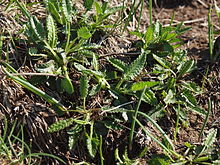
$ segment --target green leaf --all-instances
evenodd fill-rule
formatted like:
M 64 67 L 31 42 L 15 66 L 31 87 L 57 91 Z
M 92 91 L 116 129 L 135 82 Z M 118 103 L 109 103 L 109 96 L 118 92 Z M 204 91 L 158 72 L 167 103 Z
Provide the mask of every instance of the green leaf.
M 85 7 L 87 11 L 91 9 L 93 5 L 94 1 L 95 0 L 84 0 L 84 7 Z
M 138 82 L 132 85 L 131 88 L 132 91 L 136 91 L 144 89 L 144 87 L 145 87 L 149 88 L 154 86 L 160 83 L 161 82 L 156 81 L 158 82 L 154 81 L 142 81 Z
M 206 116 L 207 112 L 202 108 L 192 106 L 188 106 L 187 108 L 194 112 L 203 116 Z
M 70 0 L 62 0 L 62 10 L 66 20 L 71 23 L 72 21 L 72 1 Z
M 154 105 L 155 105 L 159 102 L 158 101 L 156 97 L 155 94 L 152 90 L 148 89 L 147 88 L 145 94 L 142 99 L 142 100 L 149 104 Z
M 63 129 L 70 126 L 74 121 L 74 119 L 72 118 L 64 120 L 60 120 L 50 126 L 49 125 L 48 132 L 53 133 L 51 132 L 56 132 L 60 130 L 64 130 Z
M 181 94 L 181 96 L 185 98 L 187 103 L 188 103 L 192 106 L 196 107 L 197 105 L 197 101 L 190 91 L 186 90 L 184 90 Z
M 56 25 L 52 16 L 50 15 L 48 15 L 47 20 L 47 24 L 46 22 L 47 28 L 47 38 L 49 45 L 53 48 L 56 46 L 58 37 L 57 36 L 57 30 Z
M 88 94 L 89 82 L 88 78 L 85 74 L 81 76 L 80 81 L 80 95 L 82 98 L 86 98 Z
M 108 62 L 110 63 L 120 71 L 123 72 L 126 70 L 126 64 L 122 61 L 118 59 L 112 58 L 108 58 Z
M 69 94 L 72 94 L 74 92 L 74 88 L 70 79 L 69 76 L 64 77 L 66 78 L 61 79 L 61 88 L 66 92 Z
M 176 99 L 173 91 L 170 89 L 168 92 L 168 93 L 164 99 L 164 101 L 168 106 L 168 104 L 172 104 L 176 102 Z
M 92 36 L 90 32 L 87 27 L 81 27 L 81 28 L 77 30 L 77 33 L 78 37 L 85 39 L 88 39 Z
M 102 11 L 102 9 L 99 3 L 95 1 L 94 4 L 96 9 L 96 13 L 99 15 L 103 14 Z
M 83 129 L 82 125 L 78 124 L 77 124 L 69 130 L 68 129 L 67 133 L 69 136 L 68 145 L 70 150 L 74 149 L 75 146 L 77 142 L 80 137 L 80 134 Z
M 189 82 L 183 81 L 182 87 L 197 94 L 202 94 L 202 91 L 199 86 L 195 85 L 197 84 L 193 82 Z
M 52 60 L 48 61 L 48 62 L 36 65 L 35 64 L 35 69 L 37 72 L 44 73 L 54 73 L 55 71 L 55 64 L 54 60 Z
M 156 26 L 152 25 L 148 27 L 146 32 L 145 35 L 145 44 L 147 45 L 154 40 L 154 33 L 155 27 Z
M 47 7 L 48 5 L 47 9 L 49 12 L 50 13 L 55 17 L 57 22 L 61 24 L 63 24 L 64 23 L 60 14 L 59 13 L 58 7 L 56 7 L 54 3 L 52 3 L 49 1 L 48 0 Z
M 153 54 L 154 59 L 161 65 L 165 68 L 170 69 L 170 63 L 167 62 L 169 61 L 165 61 L 165 60 L 161 58 L 156 55 Z
M 97 152 L 99 148 L 99 141 L 98 137 L 94 138 L 95 137 L 91 138 L 86 132 L 86 138 L 87 136 L 86 142 L 88 151 L 90 156 L 93 158 L 95 157 Z
M 142 70 L 143 69 L 146 62 L 146 54 L 144 53 L 142 53 L 132 64 L 128 65 L 126 69 L 125 70 L 123 77 L 124 80 L 129 80 L 133 79 L 137 76 L 139 75 L 139 74 Z
M 97 58 L 95 54 L 93 54 L 92 64 L 93 68 L 97 71 L 99 70 L 99 64 Z
M 185 62 L 184 62 L 178 70 L 179 73 L 177 78 L 179 78 L 183 76 L 183 75 L 187 73 L 191 70 L 192 70 L 192 69 L 194 65 L 194 60 L 189 60 Z
M 85 68 L 84 66 L 78 63 L 74 63 L 75 68 L 79 71 L 83 72 L 87 74 L 91 74 L 100 78 L 104 77 L 103 73 L 99 71 L 95 71 L 90 69 Z
M 210 148 L 212 146 L 216 139 L 217 133 L 217 129 L 212 129 L 209 133 L 204 143 L 204 145 L 208 148 Z
M 44 29 L 42 25 L 39 21 L 36 16 L 34 16 L 30 18 L 29 23 L 29 29 L 34 36 L 34 38 L 35 36 L 37 40 L 41 40 L 42 41 L 45 37 L 45 33 Z

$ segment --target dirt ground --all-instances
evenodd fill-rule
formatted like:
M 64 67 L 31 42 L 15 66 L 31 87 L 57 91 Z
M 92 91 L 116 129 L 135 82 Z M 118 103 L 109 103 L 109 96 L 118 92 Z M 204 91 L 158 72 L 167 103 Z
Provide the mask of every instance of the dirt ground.
M 0 81 L 0 114 L 10 116 L 12 121 L 16 118 L 20 119 L 20 123 L 25 120 L 27 124 L 26 130 L 32 130 L 26 132 L 29 132 L 28 138 L 35 139 L 34 145 L 37 151 L 54 153 L 69 160 L 77 160 L 77 157 L 71 157 L 76 153 L 71 153 L 62 147 L 67 145 L 67 138 L 65 138 L 66 133 L 58 133 L 50 134 L 45 131 L 49 125 L 58 120 L 58 118 L 43 100 L 12 82 L 3 77 Z M 195 59 L 198 64 L 193 79 L 195 81 L 201 86 L 209 63 L 208 42 L 208 20 L 209 0 L 188 0 L 184 1 L 176 0 L 158 0 L 154 6 L 153 15 L 155 21 L 158 20 L 164 25 L 170 24 L 169 23 L 174 11 L 175 12 L 174 25 L 183 21 L 185 25 L 191 27 L 191 30 L 187 32 L 182 36 L 181 36 L 185 43 L 185 44 L 182 48 L 188 51 L 189 57 Z M 205 90 L 203 96 L 198 98 L 200 104 L 207 110 L 207 101 L 210 96 L 212 100 L 212 114 L 205 130 L 205 133 L 212 128 L 218 128 L 218 144 L 220 144 L 220 70 L 220 66 L 217 64 L 210 67 L 210 71 L 207 76 L 212 80 L 205 83 Z M 181 129 L 176 145 L 181 148 L 184 142 L 199 143 L 201 142 L 198 138 L 201 127 L 205 119 L 192 113 L 190 116 L 189 127 Z M 143 31 L 148 27 L 149 19 L 147 10 L 145 7 L 141 24 L 141 30 Z M 119 49 L 121 43 L 116 42 L 111 45 L 118 45 L 117 48 L 109 48 L 100 52 L 104 53 L 111 53 L 115 51 L 125 51 Z M 214 30 L 220 30 L 216 14 L 213 14 Z M 50 92 L 60 100 L 59 94 L 52 91 L 47 91 L 50 95 Z M 152 143 L 151 146 L 155 153 L 156 151 L 156 144 Z M 133 39 L 126 38 L 126 44 L 130 44 Z M 128 27 L 131 31 L 136 22 L 135 21 Z M 160 123 L 165 129 L 167 125 L 166 121 Z M 173 128 L 171 123 L 169 132 L 173 132 Z M 76 151 L 82 155 L 84 151 Z M 218 6 L 220 6 L 220 0 L 217 0 Z M 116 0 L 113 4 L 119 4 Z M 22 63 L 18 60 L 18 64 Z M 1 17 L 1 10 L 0 12 L 0 19 Z

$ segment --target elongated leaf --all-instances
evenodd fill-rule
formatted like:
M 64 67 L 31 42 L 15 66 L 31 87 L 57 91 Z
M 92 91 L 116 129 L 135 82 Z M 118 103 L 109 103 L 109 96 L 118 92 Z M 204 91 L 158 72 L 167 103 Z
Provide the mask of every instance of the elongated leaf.
M 34 17 L 31 17 L 30 22 L 30 27 L 34 34 L 36 36 L 38 40 L 43 40 L 45 37 L 45 31 L 42 25 L 39 21 L 36 16 L 32 16 Z
M 142 99 L 144 99 L 142 100 L 149 104 L 154 105 L 155 105 L 159 102 L 158 101 L 155 95 L 155 94 L 152 90 L 148 89 L 146 89 L 145 95 L 144 95 Z
M 136 91 L 144 89 L 145 86 L 148 88 L 152 87 L 158 84 L 159 84 L 159 82 L 153 81 L 142 81 L 138 82 L 132 85 L 131 89 L 132 91 Z
M 96 84 L 95 87 L 94 85 L 90 91 L 89 95 L 92 96 L 94 95 L 100 91 L 102 86 L 100 85 L 102 84 Z
M 102 9 L 99 3 L 95 1 L 94 3 L 96 10 L 97 15 L 99 15 L 103 14 L 102 11 Z M 98 21 L 98 20 L 97 19 L 97 21 Z
M 80 95 L 82 98 L 86 98 L 88 94 L 89 82 L 88 78 L 85 74 L 81 76 L 80 81 Z
M 210 131 L 204 143 L 204 145 L 208 148 L 212 146 L 216 139 L 217 131 L 217 129 L 214 129 Z
M 93 52 L 92 56 L 93 55 L 92 65 L 95 70 L 98 71 L 99 69 L 99 64 L 96 56 Z
M 194 112 L 199 114 L 203 116 L 206 116 L 207 112 L 202 108 L 198 107 L 188 106 L 187 108 Z
M 72 1 L 70 0 L 62 0 L 62 10 L 66 20 L 71 23 L 72 21 Z
M 82 125 L 78 124 L 76 125 L 69 130 L 67 132 L 69 136 L 68 145 L 70 150 L 74 149 L 75 146 L 77 142 L 80 137 L 80 134 L 83 129 Z
M 62 16 L 60 15 L 58 7 L 57 8 L 53 2 L 52 4 L 49 0 L 48 2 L 48 6 L 47 4 L 48 8 L 49 13 L 50 13 L 55 17 L 57 22 L 61 24 L 65 24 L 64 23 L 62 19 Z
M 56 25 L 52 16 L 50 15 L 48 15 L 47 20 L 47 38 L 48 42 L 53 49 L 55 46 L 56 46 L 58 37 L 57 36 L 57 30 Z
M 80 71 L 87 74 L 92 74 L 93 75 L 102 78 L 100 77 L 104 77 L 103 73 L 98 71 L 96 71 L 89 69 L 86 68 L 82 65 L 78 63 L 74 63 L 74 65 L 78 71 Z
M 70 126 L 73 122 L 75 120 L 73 118 L 69 118 L 71 119 L 61 120 L 55 123 L 50 126 L 49 125 L 48 132 L 56 132 Z
M 146 54 L 144 53 L 142 53 L 136 60 L 125 69 L 125 72 L 123 76 L 123 79 L 128 80 L 134 79 L 135 77 L 139 75 L 139 74 L 142 70 L 143 69 L 146 62 Z
M 87 139 L 86 140 L 87 148 L 89 152 L 89 154 L 93 159 L 95 157 L 98 150 L 99 145 L 99 141 L 98 137 L 96 138 L 92 137 L 92 138 L 87 135 L 89 134 L 86 134 Z
M 185 98 L 187 103 L 191 104 L 190 105 L 195 107 L 196 105 L 197 107 L 197 101 L 190 91 L 186 90 L 182 92 L 181 95 L 181 96 Z
M 167 62 L 169 61 L 165 61 L 165 60 L 161 58 L 156 55 L 153 54 L 154 59 L 161 65 L 165 68 L 170 69 L 170 63 Z
M 193 68 L 194 64 L 194 60 L 189 60 L 187 61 L 183 64 L 181 66 L 178 71 L 179 73 L 177 78 L 179 78 L 183 76 L 183 75 L 187 73 Z
M 126 69 L 126 64 L 122 61 L 118 59 L 112 58 L 108 59 L 109 62 L 120 71 L 124 72 Z

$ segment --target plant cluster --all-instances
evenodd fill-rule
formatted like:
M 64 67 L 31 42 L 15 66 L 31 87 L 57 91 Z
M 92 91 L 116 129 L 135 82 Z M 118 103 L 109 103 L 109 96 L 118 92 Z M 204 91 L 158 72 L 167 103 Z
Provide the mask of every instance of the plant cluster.
M 75 114 L 71 118 L 60 120 L 49 127 L 48 132 L 56 132 L 65 129 L 68 135 L 68 147 L 70 151 L 75 150 L 77 143 L 83 143 L 91 159 L 99 158 L 100 164 L 104 164 L 103 143 L 107 135 L 110 130 L 120 131 L 129 126 L 130 130 L 128 145 L 128 151 L 125 146 L 123 156 L 119 154 L 118 148 L 115 149 L 115 161 L 118 164 L 136 164 L 140 163 L 140 159 L 132 160 L 127 152 L 131 152 L 134 144 L 134 134 L 137 134 L 136 127 L 141 128 L 143 133 L 158 144 L 164 152 L 163 156 L 155 156 L 149 162 L 149 164 L 191 164 L 195 163 L 200 164 L 218 163 L 220 159 L 220 155 L 213 148 L 216 138 L 217 130 L 211 130 L 207 137 L 201 145 L 197 145 L 186 143 L 184 147 L 186 148 L 184 154 L 178 153 L 173 142 L 177 141 L 179 130 L 182 126 L 188 127 L 188 113 L 193 112 L 208 118 L 211 107 L 207 111 L 200 107 L 197 100 L 197 96 L 202 94 L 202 90 L 196 83 L 189 81 L 190 74 L 196 67 L 195 61 L 187 58 L 187 52 L 178 48 L 184 43 L 178 37 L 189 29 L 184 27 L 182 23 L 176 26 L 172 26 L 172 19 L 169 26 L 165 27 L 159 22 L 152 23 L 152 12 L 150 25 L 145 32 L 134 31 L 129 33 L 139 39 L 136 45 L 137 55 L 131 58 L 129 63 L 117 58 L 113 58 L 109 57 L 105 59 L 105 64 L 111 66 L 111 71 L 103 69 L 100 65 L 99 55 L 94 51 L 102 46 L 94 41 L 94 36 L 101 31 L 108 32 L 116 27 L 117 23 L 109 23 L 109 16 L 124 10 L 125 6 L 110 8 L 107 2 L 100 3 L 93 0 L 84 0 L 84 6 L 85 10 L 82 14 L 74 7 L 71 0 L 45 0 L 43 3 L 45 6 L 47 14 L 45 21 L 39 20 L 36 16 L 32 16 L 28 11 L 23 3 L 15 0 L 16 3 L 27 18 L 27 22 L 24 31 L 30 46 L 28 54 L 36 61 L 35 71 L 44 74 L 44 76 L 40 76 L 27 80 L 5 61 L 1 61 L 2 69 L 7 76 L 16 82 L 47 101 L 54 106 L 58 116 L 66 113 Z M 82 103 L 70 108 L 66 108 L 62 103 L 38 88 L 38 86 L 46 82 L 56 87 L 55 89 L 61 93 L 70 96 L 78 92 L 78 96 Z M 102 92 L 108 95 L 111 99 L 111 103 L 107 106 L 95 109 L 88 109 L 87 102 Z M 175 115 L 175 129 L 173 133 L 173 137 L 168 137 L 167 132 L 163 130 L 157 121 L 169 114 Z M 152 124 L 159 133 L 158 136 L 152 133 L 143 125 L 146 121 Z M 78 74 L 79 89 L 76 88 L 71 77 L 71 73 Z M 202 136 L 207 119 L 199 135 Z M 150 11 L 152 11 L 152 1 L 149 1 L 150 5 Z M 54 74 L 56 78 L 48 76 L 46 74 Z M 37 63 L 40 59 L 43 63 Z M 137 10 L 134 6 L 133 10 Z M 218 59 L 213 57 L 214 60 Z

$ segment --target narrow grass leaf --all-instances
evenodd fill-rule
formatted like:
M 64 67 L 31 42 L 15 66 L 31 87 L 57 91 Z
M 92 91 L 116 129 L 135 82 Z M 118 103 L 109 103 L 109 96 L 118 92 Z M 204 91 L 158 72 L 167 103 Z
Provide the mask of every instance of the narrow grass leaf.
M 142 53 L 137 59 L 126 68 L 124 73 L 123 78 L 125 80 L 131 80 L 135 78 L 135 77 L 139 75 L 139 74 L 142 70 L 143 69 L 146 62 L 146 54 L 144 53 Z
M 108 61 L 108 62 L 118 69 L 119 71 L 124 72 L 126 69 L 126 64 L 122 61 L 118 59 L 113 58 L 109 58 Z

